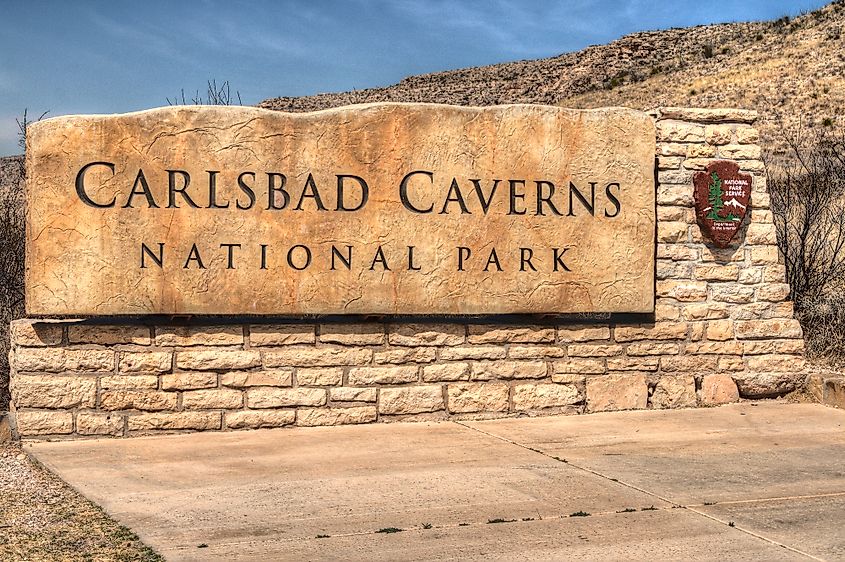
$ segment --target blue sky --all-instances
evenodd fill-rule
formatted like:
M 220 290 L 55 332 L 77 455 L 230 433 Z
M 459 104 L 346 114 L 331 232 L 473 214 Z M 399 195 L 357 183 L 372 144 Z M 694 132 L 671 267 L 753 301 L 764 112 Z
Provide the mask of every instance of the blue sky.
M 633 0 L 580 0 L 556 2 L 525 0 L 294 0 L 241 2 L 234 0 L 197 2 L 148 0 L 87 2 L 77 1 L 0 0 L 0 155 L 19 153 L 15 120 L 27 107 L 31 116 L 50 110 L 49 115 L 122 112 L 166 105 L 166 98 L 205 89 L 206 79 L 228 80 L 246 105 L 279 95 L 293 96 L 387 85 L 408 75 L 522 59 L 545 57 L 608 42 L 630 32 L 730 21 L 771 19 L 817 8 L 826 1 L 794 0 L 685 0 L 663 1 Z

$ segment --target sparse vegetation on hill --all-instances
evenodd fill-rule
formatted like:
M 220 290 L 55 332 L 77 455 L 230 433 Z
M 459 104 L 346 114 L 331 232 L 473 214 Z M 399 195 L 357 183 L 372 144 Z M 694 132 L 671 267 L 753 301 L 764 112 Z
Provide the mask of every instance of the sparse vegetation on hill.
M 11 320 L 22 317 L 24 312 L 24 244 L 25 226 L 24 213 L 24 164 L 23 157 L 0 158 L 0 415 L 8 409 L 9 395 L 8 391 L 9 379 L 8 355 L 9 351 L 9 330 Z
M 786 148 L 777 135 L 781 124 L 791 127 L 799 121 L 813 128 L 838 126 L 845 107 L 845 51 L 841 37 L 845 21 L 845 0 L 839 0 L 819 10 L 791 19 L 786 17 L 767 22 L 734 23 L 635 33 L 610 43 L 545 59 L 515 62 L 408 77 L 393 86 L 296 98 L 271 98 L 258 104 L 264 108 L 291 111 L 310 111 L 354 103 L 382 101 L 433 102 L 466 105 L 489 105 L 509 103 L 539 103 L 585 108 L 622 105 L 643 110 L 661 106 L 736 107 L 760 110 L 762 145 L 785 152 Z

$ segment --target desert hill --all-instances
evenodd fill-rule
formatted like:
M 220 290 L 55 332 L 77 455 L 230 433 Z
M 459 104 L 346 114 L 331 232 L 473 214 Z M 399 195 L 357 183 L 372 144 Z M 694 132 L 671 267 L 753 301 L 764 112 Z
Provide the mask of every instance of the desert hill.
M 465 105 L 489 105 L 509 103 L 539 103 L 581 108 L 621 105 L 641 109 L 663 106 L 738 107 L 760 110 L 763 145 L 775 149 L 780 147 L 780 126 L 834 127 L 844 125 L 842 114 L 845 107 L 845 0 L 838 0 L 820 9 L 797 17 L 765 22 L 733 23 L 635 33 L 610 43 L 550 58 L 462 69 L 409 77 L 392 86 L 295 98 L 272 98 L 259 103 L 261 107 L 289 111 L 309 111 L 348 104 L 381 101 L 432 102 Z

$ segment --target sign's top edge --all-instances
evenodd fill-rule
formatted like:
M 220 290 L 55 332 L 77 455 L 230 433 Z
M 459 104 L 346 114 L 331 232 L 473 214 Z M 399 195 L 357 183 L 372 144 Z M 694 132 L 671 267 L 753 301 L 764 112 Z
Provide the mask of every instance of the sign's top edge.
M 161 113 L 183 112 L 192 113 L 198 111 L 228 113 L 233 111 L 248 112 L 259 115 L 290 116 L 297 116 L 301 117 L 332 114 L 352 110 L 363 110 L 381 107 L 412 107 L 455 110 L 475 113 L 505 111 L 517 108 L 529 109 L 552 110 L 563 113 L 580 114 L 591 114 L 610 113 L 638 115 L 645 119 L 653 120 L 647 112 L 623 106 L 612 106 L 597 108 L 583 109 L 541 104 L 506 104 L 486 106 L 468 106 L 423 102 L 371 102 L 359 104 L 351 104 L 308 112 L 291 112 L 274 110 L 260 107 L 243 105 L 184 105 L 162 106 L 124 113 L 72 114 L 55 116 L 29 124 L 34 129 L 44 125 L 76 119 L 102 119 L 136 117 Z

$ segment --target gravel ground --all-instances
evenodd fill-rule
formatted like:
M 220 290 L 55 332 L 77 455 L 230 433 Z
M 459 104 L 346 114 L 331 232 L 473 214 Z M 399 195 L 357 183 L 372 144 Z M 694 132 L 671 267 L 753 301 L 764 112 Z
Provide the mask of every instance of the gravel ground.
M 0 444 L 0 561 L 21 560 L 160 561 L 164 559 L 141 542 L 136 535 L 107 516 L 103 510 L 83 497 L 25 454 L 17 444 Z

